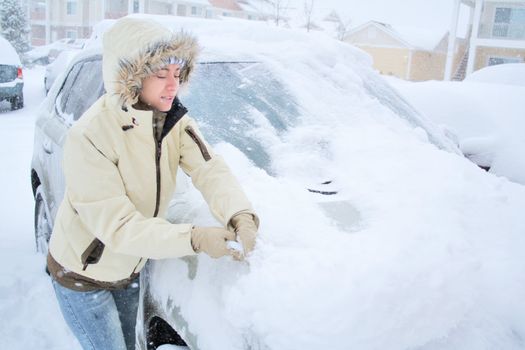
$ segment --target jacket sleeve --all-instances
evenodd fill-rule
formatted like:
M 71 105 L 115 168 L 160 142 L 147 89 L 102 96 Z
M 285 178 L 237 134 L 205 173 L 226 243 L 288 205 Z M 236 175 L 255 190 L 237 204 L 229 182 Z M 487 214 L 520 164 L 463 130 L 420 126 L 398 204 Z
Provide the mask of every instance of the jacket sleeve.
M 82 225 L 109 248 L 115 252 L 135 256 L 159 259 L 163 258 L 176 257 L 195 254 L 191 246 L 191 224 L 172 224 L 161 218 L 147 218 L 139 212 L 126 194 L 125 188 L 116 163 L 116 157 L 93 143 L 82 129 L 73 127 L 68 135 L 64 148 L 63 168 L 66 182 L 66 198 L 78 216 Z
M 211 211 L 215 218 L 226 227 L 231 228 L 230 221 L 232 217 L 239 213 L 246 212 L 253 214 L 258 226 L 258 218 L 252 208 L 251 204 L 244 193 L 239 183 L 221 156 L 215 154 L 209 144 L 203 138 L 194 120 L 186 116 L 181 120 L 180 151 L 180 165 L 184 172 L 190 176 L 195 187 L 201 192 Z

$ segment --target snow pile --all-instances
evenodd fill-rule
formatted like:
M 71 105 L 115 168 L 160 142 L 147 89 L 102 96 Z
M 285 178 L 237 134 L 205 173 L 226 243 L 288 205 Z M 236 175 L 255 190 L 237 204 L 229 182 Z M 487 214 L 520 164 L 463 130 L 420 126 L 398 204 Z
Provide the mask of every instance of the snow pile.
M 34 117 L 38 112 L 38 108 L 45 95 L 43 85 L 44 67 L 24 70 L 24 85 L 25 109 L 10 111 L 8 104 L 1 105 L 0 116 L 2 120 L 0 131 L 0 158 L 2 162 L 2 170 L 0 174 L 0 182 L 4 185 L 0 207 L 0 238 L 2 242 L 0 246 L 0 315 L 0 349 L 46 349 L 50 350 L 81 349 L 62 319 L 49 278 L 44 272 L 45 262 L 44 257 L 36 253 L 33 229 L 33 213 L 34 201 L 32 196 L 30 180 L 30 166 L 33 143 Z
M 12 45 L 4 38 L 0 36 L 0 52 L 2 52 L 2 56 L 0 60 L 0 64 L 11 65 L 21 66 L 20 58 L 19 57 Z
M 525 86 L 525 63 L 511 63 L 507 64 L 502 64 L 486 67 L 474 72 L 466 77 L 465 82 L 479 82 L 483 83 L 506 84 L 512 85 Z
M 224 259 L 218 262 L 203 256 L 193 259 L 166 261 L 155 265 L 152 279 L 160 299 L 177 307 L 173 312 L 180 313 L 188 323 L 187 331 L 198 335 L 197 343 L 200 349 L 242 349 L 246 347 L 265 349 L 367 349 L 520 348 L 525 310 L 519 293 L 525 286 L 521 273 L 525 266 L 521 255 L 525 245 L 522 210 L 525 206 L 525 187 L 488 175 L 463 157 L 438 149 L 427 142 L 431 135 L 421 127 L 414 127 L 382 104 L 379 96 L 370 96 L 366 91 L 369 68 L 358 59 L 349 60 L 350 52 L 319 36 L 310 36 L 308 41 L 297 35 L 294 45 L 283 41 L 246 45 L 254 55 L 264 55 L 272 70 L 291 91 L 304 111 L 301 121 L 283 136 L 273 135 L 270 149 L 276 178 L 252 166 L 242 153 L 231 145 L 222 143 L 215 146 L 240 178 L 262 221 L 257 249 L 247 265 Z M 204 204 L 196 205 L 199 195 L 188 190 L 192 205 L 189 216 L 198 224 L 214 224 Z M 305 187 L 327 181 L 339 191 L 338 196 L 327 198 L 306 192 Z M 359 219 L 350 225 L 342 225 L 346 214 Z M 250 35 L 258 39 L 272 34 L 251 31 Z M 355 210 L 347 213 L 336 210 L 342 204 Z M 220 32 L 223 47 L 230 47 L 227 37 Z M 279 45 L 291 45 L 286 51 Z M 327 208 L 336 208 L 333 216 Z
M 513 85 L 494 82 L 490 84 L 467 80 L 463 82 L 443 82 L 433 81 L 413 83 L 389 78 L 389 82 L 399 90 L 415 107 L 432 120 L 457 135 L 461 149 L 467 155 L 474 155 L 482 164 L 491 166 L 490 172 L 507 178 L 518 183 L 525 184 L 525 121 L 523 117 L 523 99 L 525 95 L 525 86 Z M 509 68 L 508 74 L 499 74 L 507 70 L 502 64 L 500 69 L 487 68 L 487 72 L 496 72 L 500 82 L 511 76 L 519 77 L 523 65 L 508 64 Z

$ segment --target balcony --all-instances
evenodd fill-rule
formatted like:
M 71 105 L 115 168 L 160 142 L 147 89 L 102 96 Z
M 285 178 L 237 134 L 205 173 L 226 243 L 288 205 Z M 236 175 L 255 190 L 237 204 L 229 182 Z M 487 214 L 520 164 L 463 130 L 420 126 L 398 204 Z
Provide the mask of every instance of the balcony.
M 510 24 L 506 23 L 493 23 L 488 25 L 480 24 L 479 38 L 486 39 L 518 40 L 525 40 L 525 23 L 514 23 Z

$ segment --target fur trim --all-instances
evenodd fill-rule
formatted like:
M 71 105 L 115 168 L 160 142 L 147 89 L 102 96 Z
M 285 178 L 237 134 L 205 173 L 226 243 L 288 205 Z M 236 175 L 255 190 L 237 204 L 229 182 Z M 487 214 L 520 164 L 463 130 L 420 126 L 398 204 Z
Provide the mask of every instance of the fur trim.
M 190 76 L 193 71 L 199 48 L 196 39 L 192 36 L 184 32 L 173 35 L 170 39 L 151 43 L 141 50 L 132 58 L 124 59 L 120 59 L 118 63 L 118 72 L 115 92 L 119 97 L 120 102 L 123 107 L 130 106 L 137 102 L 142 88 L 142 80 L 156 72 L 166 65 L 166 61 L 171 57 L 176 57 L 185 61 L 180 73 L 180 81 L 181 85 L 185 85 L 189 80 Z

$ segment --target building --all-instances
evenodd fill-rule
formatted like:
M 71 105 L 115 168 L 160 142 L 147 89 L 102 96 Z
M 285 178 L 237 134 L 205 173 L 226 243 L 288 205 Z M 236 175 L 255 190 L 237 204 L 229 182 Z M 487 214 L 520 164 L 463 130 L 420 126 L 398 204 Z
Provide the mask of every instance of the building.
M 395 76 L 402 79 L 417 81 L 442 79 L 444 74 L 447 51 L 448 33 L 442 33 L 418 28 L 395 26 L 374 21 L 370 21 L 353 29 L 344 37 L 344 41 L 360 48 L 372 56 L 374 68 L 382 74 Z M 458 38 L 457 49 L 466 47 L 464 42 Z M 461 56 L 459 52 L 455 54 L 456 60 L 454 64 L 458 65 Z
M 446 65 L 445 79 L 460 79 L 476 70 L 487 66 L 505 63 L 512 63 L 525 62 L 525 1 L 511 0 L 454 0 L 454 13 L 450 31 L 454 37 L 458 26 L 458 14 L 461 6 L 466 6 L 470 9 L 469 34 L 468 49 L 465 53 L 462 63 L 458 69 L 454 70 L 454 53 L 457 49 L 453 42 L 449 46 Z
M 525 62 L 525 1 L 511 0 L 455 0 L 449 33 L 441 33 L 436 37 L 422 29 L 408 30 L 382 23 L 371 21 L 351 30 L 344 40 L 368 52 L 374 60 L 374 67 L 383 74 L 416 81 L 433 79 L 462 80 L 467 75 L 478 69 L 495 64 Z M 457 37 L 460 7 L 465 7 L 470 11 L 466 39 Z M 448 41 L 449 34 L 454 40 Z
M 216 18 L 220 16 L 259 20 L 265 16 L 257 15 L 256 10 L 251 10 L 247 4 L 239 4 L 234 0 L 93 0 L 24 0 L 28 3 L 31 28 L 31 43 L 36 46 L 50 43 L 63 38 L 88 38 L 94 25 L 104 19 L 116 19 L 132 13 L 141 13 L 210 18 Z

